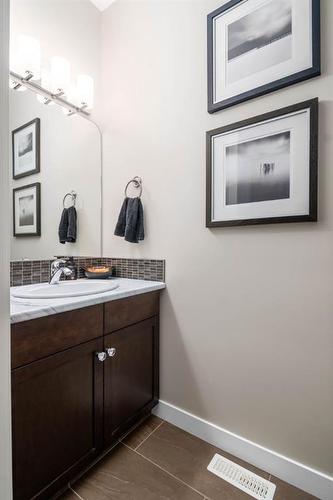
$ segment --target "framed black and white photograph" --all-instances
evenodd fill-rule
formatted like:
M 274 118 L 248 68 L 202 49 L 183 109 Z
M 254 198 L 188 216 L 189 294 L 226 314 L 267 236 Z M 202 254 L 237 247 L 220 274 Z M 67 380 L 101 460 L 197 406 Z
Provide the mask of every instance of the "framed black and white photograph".
M 13 178 L 17 179 L 40 172 L 40 119 L 36 118 L 30 122 L 16 129 L 12 133 L 12 147 L 13 169 Z
M 320 75 L 320 0 L 232 0 L 208 15 L 208 111 L 212 113 L 255 97 L 260 96 L 292 84 Z
M 318 99 L 308 101 L 291 106 L 207 132 L 207 188 L 206 226 L 211 227 L 311 221 L 317 221 L 317 160 L 318 126 Z
M 13 233 L 15 237 L 22 236 L 41 236 L 41 192 L 40 183 L 35 183 L 33 184 L 20 187 L 13 190 Z

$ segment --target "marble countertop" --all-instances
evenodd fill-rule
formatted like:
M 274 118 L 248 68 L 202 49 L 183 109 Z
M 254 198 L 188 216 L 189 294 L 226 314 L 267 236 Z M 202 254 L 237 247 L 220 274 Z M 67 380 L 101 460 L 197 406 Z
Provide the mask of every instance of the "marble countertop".
M 118 288 L 107 292 L 91 295 L 67 298 L 47 299 L 21 299 L 11 296 L 10 304 L 11 308 L 11 323 L 16 323 L 72 310 L 103 303 L 144 293 L 165 289 L 166 284 L 162 282 L 120 278 L 111 280 L 118 285 Z M 22 290 L 30 286 L 23 286 L 21 287 L 12 287 L 11 291 L 19 288 Z

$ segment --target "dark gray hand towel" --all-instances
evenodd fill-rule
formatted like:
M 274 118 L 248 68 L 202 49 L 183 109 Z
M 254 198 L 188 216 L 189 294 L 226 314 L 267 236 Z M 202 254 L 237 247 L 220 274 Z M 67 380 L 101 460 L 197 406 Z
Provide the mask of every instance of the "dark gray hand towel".
M 64 244 L 67 242 L 71 243 L 75 243 L 77 238 L 77 213 L 75 208 L 76 207 L 72 206 L 68 208 L 64 208 L 62 213 L 58 231 L 60 243 Z
M 71 243 L 75 243 L 77 238 L 77 214 L 76 210 L 74 206 L 72 206 L 67 209 L 68 211 L 68 222 L 67 239 L 66 241 Z
M 138 243 L 139 241 L 144 239 L 143 212 L 142 204 L 141 199 L 137 197 L 138 198 L 129 198 L 127 206 L 126 217 L 125 240 L 132 243 Z
M 62 213 L 58 231 L 59 239 L 59 240 L 61 244 L 65 244 L 67 240 L 68 224 L 68 209 L 64 208 Z
M 122 205 L 118 218 L 114 234 L 117 236 L 119 236 L 123 237 L 125 234 L 126 220 L 126 216 L 127 206 L 129 198 L 126 197 Z
M 125 198 L 125 199 L 121 208 L 118 220 L 114 234 L 118 236 L 124 236 L 126 241 L 133 243 L 137 243 L 140 241 L 144 240 L 144 222 L 143 209 L 141 199 L 137 197 L 138 198 Z

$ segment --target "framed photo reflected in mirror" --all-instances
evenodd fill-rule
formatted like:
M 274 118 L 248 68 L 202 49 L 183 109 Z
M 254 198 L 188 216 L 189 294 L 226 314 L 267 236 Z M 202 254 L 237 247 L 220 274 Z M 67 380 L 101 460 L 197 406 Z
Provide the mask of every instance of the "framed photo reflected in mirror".
M 13 172 L 13 179 L 19 179 L 40 172 L 40 119 L 36 118 L 28 123 L 16 129 L 12 133 L 12 150 Z
M 13 233 L 14 237 L 25 236 L 41 236 L 41 186 L 39 182 L 32 184 L 20 187 L 13 190 Z

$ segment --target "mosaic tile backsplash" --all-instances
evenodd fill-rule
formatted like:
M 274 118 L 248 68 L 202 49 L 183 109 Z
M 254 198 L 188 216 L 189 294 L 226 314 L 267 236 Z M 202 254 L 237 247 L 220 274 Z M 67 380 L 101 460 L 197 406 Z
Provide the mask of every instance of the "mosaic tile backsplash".
M 82 268 L 91 265 L 106 265 L 115 267 L 115 277 L 148 280 L 165 282 L 165 260 L 137 259 L 106 258 L 92 257 L 73 257 L 78 269 L 78 277 L 83 279 L 84 275 Z M 50 268 L 52 260 L 31 260 L 27 261 L 12 261 L 10 264 L 10 278 L 11 286 L 18 286 L 48 282 L 50 278 Z

